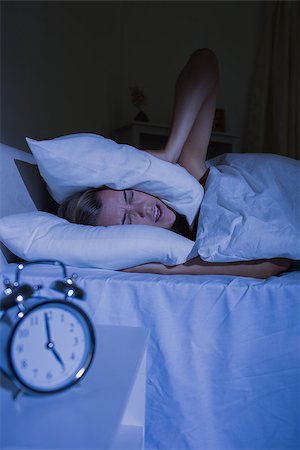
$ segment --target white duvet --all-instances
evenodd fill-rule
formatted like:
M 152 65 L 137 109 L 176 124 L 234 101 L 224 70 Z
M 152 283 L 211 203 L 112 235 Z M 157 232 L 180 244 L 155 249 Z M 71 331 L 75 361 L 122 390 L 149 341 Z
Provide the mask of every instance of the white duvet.
M 285 157 L 271 154 L 225 154 L 208 161 L 210 172 L 206 183 L 204 198 L 201 205 L 198 226 L 196 244 L 200 258 L 210 262 L 225 262 L 265 258 L 282 257 L 300 260 L 300 161 Z
M 292 272 L 264 280 L 218 275 L 189 275 L 165 276 L 150 274 L 140 274 L 71 267 L 67 273 L 77 272 L 78 276 L 76 283 L 87 292 L 86 306 L 96 325 L 142 326 L 149 330 L 150 336 L 147 354 L 147 388 L 145 450 L 293 450 L 300 448 L 299 420 L 300 414 L 299 394 L 300 390 L 300 305 L 299 298 L 300 272 Z M 62 275 L 60 268 L 47 265 L 37 265 L 26 268 L 22 276 L 23 282 L 48 286 Z M 3 278 L 13 279 L 16 265 L 9 265 L 3 274 Z M 43 289 L 42 294 L 57 298 L 57 292 Z M 8 424 L 9 429 L 15 432 L 15 424 Z M 19 423 L 18 428 L 20 435 L 24 424 Z M 98 414 L 97 410 L 90 410 L 89 414 Z

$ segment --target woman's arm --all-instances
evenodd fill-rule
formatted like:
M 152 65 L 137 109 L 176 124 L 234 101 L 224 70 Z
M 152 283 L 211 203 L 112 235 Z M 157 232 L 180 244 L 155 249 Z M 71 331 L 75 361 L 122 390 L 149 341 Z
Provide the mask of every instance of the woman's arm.
M 171 128 L 170 134 L 165 149 L 161 151 L 151 151 L 152 154 L 173 163 L 177 162 L 189 171 L 192 175 L 199 180 L 206 170 L 205 161 L 212 128 L 215 111 L 218 81 L 219 77 L 218 72 L 218 65 L 217 58 L 211 50 L 207 49 L 200 49 L 193 53 L 177 79 L 175 90 L 175 96 Z
M 290 260 L 283 258 L 277 258 L 266 260 L 246 261 L 242 262 L 224 263 L 208 263 L 198 258 L 193 258 L 193 259 L 183 264 L 175 266 L 168 266 L 158 263 L 153 263 L 145 264 L 124 270 L 125 272 L 142 273 L 153 273 L 167 275 L 189 274 L 190 275 L 220 275 L 229 275 L 265 279 L 275 275 L 277 275 L 286 270 L 290 267 Z

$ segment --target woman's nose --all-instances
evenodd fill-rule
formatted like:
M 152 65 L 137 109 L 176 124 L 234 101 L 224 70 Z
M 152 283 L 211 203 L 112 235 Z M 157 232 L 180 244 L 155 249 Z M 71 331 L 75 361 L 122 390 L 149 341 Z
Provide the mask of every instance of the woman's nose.
M 142 217 L 144 217 L 145 213 L 144 206 L 141 204 L 136 204 L 134 205 L 129 205 L 128 208 L 128 212 L 132 214 L 138 215 Z
M 150 206 L 142 202 L 138 203 L 133 204 L 135 205 L 128 205 L 128 212 L 135 215 L 139 215 L 138 216 L 143 218 L 151 214 L 150 207 Z

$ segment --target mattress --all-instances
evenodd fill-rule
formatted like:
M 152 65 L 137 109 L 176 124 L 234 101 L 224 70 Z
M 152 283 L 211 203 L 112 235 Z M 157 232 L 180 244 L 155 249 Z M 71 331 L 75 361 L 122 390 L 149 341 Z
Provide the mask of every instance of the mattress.
M 202 450 L 237 450 L 296 449 L 300 448 L 300 284 L 300 271 L 291 271 L 267 280 L 217 275 L 203 276 L 182 275 L 166 276 L 151 274 L 136 274 L 102 270 L 69 268 L 69 273 L 75 271 L 78 275 L 77 283 L 88 293 L 86 307 L 96 324 L 110 325 L 141 326 L 148 328 L 150 332 L 147 367 L 147 387 L 145 448 L 161 450 L 181 449 Z M 61 277 L 59 268 L 45 265 L 27 267 L 22 274 L 23 281 L 48 286 L 53 280 Z M 2 276 L 12 279 L 16 265 L 10 263 Z M 49 297 L 56 297 L 55 291 L 46 290 Z

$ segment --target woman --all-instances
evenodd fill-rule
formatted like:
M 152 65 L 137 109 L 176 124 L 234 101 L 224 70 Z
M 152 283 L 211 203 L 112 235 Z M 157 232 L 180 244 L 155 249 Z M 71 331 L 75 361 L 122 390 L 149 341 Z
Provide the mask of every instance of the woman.
M 219 77 L 218 72 L 218 62 L 213 52 L 207 49 L 201 49 L 194 52 L 178 77 L 175 90 L 175 100 L 173 112 L 171 131 L 165 149 L 148 153 L 170 162 L 180 164 L 204 186 L 208 174 L 208 170 L 205 163 L 208 145 L 210 138 L 215 110 Z M 130 189 L 119 191 L 106 188 L 100 188 L 76 194 L 61 205 L 58 214 L 71 222 L 102 226 L 126 224 L 141 224 L 161 227 L 175 231 L 194 239 L 195 229 L 191 232 L 186 221 L 159 199 L 143 192 Z M 267 278 L 288 269 L 289 261 L 282 258 L 230 263 L 207 263 L 197 257 L 184 264 L 170 267 L 157 263 L 146 264 L 125 270 L 131 272 L 141 272 L 167 274 L 219 274 Z

